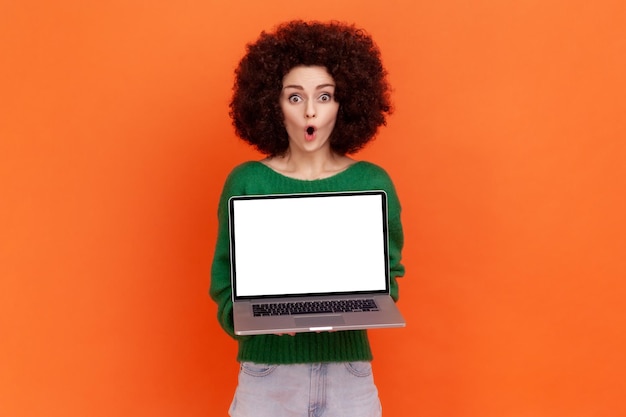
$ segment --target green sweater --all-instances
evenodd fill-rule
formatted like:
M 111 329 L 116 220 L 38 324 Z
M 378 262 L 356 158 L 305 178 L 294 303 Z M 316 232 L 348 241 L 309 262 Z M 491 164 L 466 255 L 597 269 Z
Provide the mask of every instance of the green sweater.
M 347 331 L 312 333 L 299 333 L 294 336 L 263 335 L 247 336 L 238 336 L 234 334 L 232 314 L 232 292 L 230 274 L 228 211 L 227 204 L 230 197 L 236 195 L 256 195 L 290 193 L 351 191 L 383 189 L 388 194 L 389 248 L 391 284 L 391 295 L 396 301 L 398 297 L 398 286 L 395 278 L 404 275 L 404 268 L 400 262 L 403 243 L 403 235 L 400 217 L 400 204 L 392 181 L 383 169 L 373 164 L 361 161 L 353 164 L 347 169 L 331 177 L 317 180 L 298 180 L 280 174 L 260 162 L 246 162 L 236 167 L 227 178 L 221 196 L 218 209 L 218 234 L 211 274 L 210 295 L 218 306 L 218 320 L 226 332 L 239 342 L 238 361 L 248 361 L 258 363 L 281 364 L 356 361 L 368 361 L 373 359 L 366 331 Z

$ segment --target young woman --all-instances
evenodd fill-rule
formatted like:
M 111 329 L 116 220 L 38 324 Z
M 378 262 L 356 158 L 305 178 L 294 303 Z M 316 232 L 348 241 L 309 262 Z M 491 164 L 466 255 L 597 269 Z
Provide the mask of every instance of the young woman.
M 218 306 L 218 319 L 224 330 L 238 341 L 239 382 L 230 410 L 231 417 L 334 416 L 366 417 L 381 416 L 381 407 L 371 368 L 372 355 L 366 331 L 346 331 L 276 335 L 236 336 L 233 331 L 229 250 L 227 201 L 233 195 L 248 195 L 382 189 L 387 192 L 391 294 L 397 301 L 398 289 L 396 278 L 404 274 L 401 258 L 403 239 L 399 201 L 391 179 L 383 169 L 369 162 L 358 161 L 350 157 L 373 138 L 391 110 L 386 72 L 380 60 L 380 52 L 369 35 L 354 26 L 335 22 L 329 23 L 294 21 L 280 25 L 273 33 L 263 32 L 255 42 L 247 46 L 247 52 L 238 65 L 230 113 L 237 135 L 267 156 L 264 160 L 246 162 L 234 168 L 226 180 L 218 207 L 219 228 L 212 270 L 210 294 Z

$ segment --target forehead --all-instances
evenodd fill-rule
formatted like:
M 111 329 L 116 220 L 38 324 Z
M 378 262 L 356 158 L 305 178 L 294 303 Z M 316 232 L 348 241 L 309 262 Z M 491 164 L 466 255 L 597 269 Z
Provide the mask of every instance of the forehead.
M 294 86 L 307 86 L 334 85 L 334 81 L 332 77 L 328 72 L 325 67 L 319 66 L 298 66 L 291 69 L 283 78 L 283 87 Z

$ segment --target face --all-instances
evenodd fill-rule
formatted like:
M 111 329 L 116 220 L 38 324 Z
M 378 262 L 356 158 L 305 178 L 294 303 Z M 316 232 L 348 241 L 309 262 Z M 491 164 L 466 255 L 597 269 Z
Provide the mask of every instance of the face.
M 325 68 L 320 66 L 299 66 L 292 69 L 283 79 L 283 87 L 280 99 L 280 104 L 284 118 L 284 123 L 289 139 L 289 146 L 291 151 L 301 150 L 307 152 L 312 152 L 330 149 L 329 139 L 334 127 L 339 107 L 339 103 L 334 100 L 335 86 L 334 81 Z

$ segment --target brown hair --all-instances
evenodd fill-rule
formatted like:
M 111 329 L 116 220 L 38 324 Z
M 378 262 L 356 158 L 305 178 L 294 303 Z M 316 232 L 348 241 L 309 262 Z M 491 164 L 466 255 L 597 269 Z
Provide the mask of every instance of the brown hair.
M 330 23 L 291 21 L 281 25 L 272 33 L 262 32 L 256 42 L 247 45 L 247 52 L 240 62 L 235 72 L 234 92 L 230 106 L 230 114 L 237 135 L 266 155 L 274 156 L 284 154 L 288 148 L 288 137 L 283 122 L 283 116 L 279 101 L 284 76 L 296 66 L 323 66 L 336 82 L 335 99 L 340 105 L 334 129 L 330 139 L 331 149 L 342 155 L 358 151 L 376 135 L 379 126 L 386 124 L 386 116 L 392 112 L 389 95 L 390 89 L 380 57 L 380 51 L 369 35 L 353 26 L 337 22 Z

